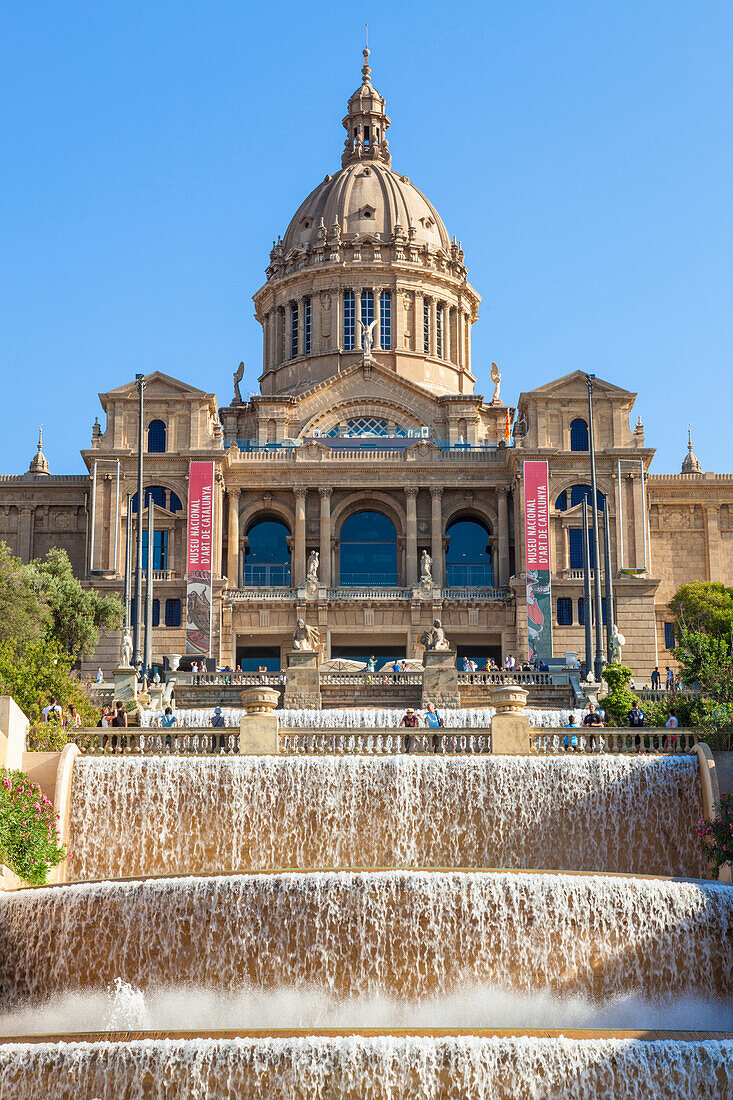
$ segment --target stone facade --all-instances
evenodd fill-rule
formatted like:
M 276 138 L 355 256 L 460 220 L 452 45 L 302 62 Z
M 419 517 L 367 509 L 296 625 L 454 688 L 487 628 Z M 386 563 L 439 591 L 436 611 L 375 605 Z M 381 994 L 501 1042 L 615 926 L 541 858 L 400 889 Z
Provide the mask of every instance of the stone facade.
M 166 532 L 165 566 L 154 575 L 161 622 L 154 630 L 154 659 L 185 650 L 185 628 L 172 611 L 185 608 L 187 481 L 190 460 L 214 460 L 216 472 L 213 655 L 221 665 L 236 665 L 241 653 L 269 649 L 284 663 L 297 617 L 320 630 L 323 658 L 379 647 L 409 658 L 419 653 L 418 637 L 437 616 L 457 651 L 523 655 L 527 646 L 522 461 L 549 462 L 554 652 L 585 649 L 579 604 L 584 591 L 576 554 L 582 507 L 572 491 L 589 483 L 586 378 L 579 371 L 518 396 L 516 408 L 503 402 L 498 369 L 493 368 L 490 400 L 474 392 L 470 331 L 478 316 L 479 296 L 468 282 L 464 253 L 425 196 L 391 166 L 385 102 L 373 86 L 366 54 L 362 84 L 349 100 L 342 168 L 312 190 L 272 249 L 265 282 L 253 298 L 263 331 L 261 392 L 243 401 L 236 373 L 233 400 L 220 409 L 216 396 L 157 372 L 145 379 L 145 485 L 157 487 L 156 530 Z M 636 395 L 596 379 L 594 399 L 598 486 L 609 518 L 616 621 L 627 641 L 622 658 L 644 679 L 655 664 L 670 664 L 667 602 L 681 583 L 698 578 L 733 582 L 733 475 L 705 474 L 690 449 L 681 475 L 650 475 L 654 450 L 646 445 L 642 424 L 630 425 Z M 89 476 L 52 475 L 40 441 L 28 474 L 0 477 L 0 536 L 26 561 L 63 545 L 84 583 L 122 593 L 126 516 L 137 486 L 137 388 L 132 381 L 100 397 L 107 424 L 93 428 L 91 447 L 82 451 Z M 343 583 L 341 529 L 349 518 L 366 510 L 389 518 L 395 531 L 395 572 L 389 583 Z M 289 576 L 274 583 L 244 577 L 252 526 L 264 517 L 282 522 L 288 530 Z M 483 582 L 459 583 L 448 562 L 453 523 L 474 519 L 488 535 Z M 112 636 L 88 664 L 115 668 L 119 639 Z M 319 554 L 317 580 L 305 583 L 310 552 Z M 420 578 L 423 550 L 429 555 L 430 576 Z

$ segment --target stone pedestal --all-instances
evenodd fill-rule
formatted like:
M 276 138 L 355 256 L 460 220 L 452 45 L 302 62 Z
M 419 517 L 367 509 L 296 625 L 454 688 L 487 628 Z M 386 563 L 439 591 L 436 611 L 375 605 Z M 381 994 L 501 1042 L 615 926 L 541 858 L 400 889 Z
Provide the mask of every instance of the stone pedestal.
M 317 664 L 318 656 L 316 652 L 305 650 L 294 650 L 287 653 L 287 663 L 285 685 L 284 707 L 288 709 L 321 709 L 322 702 L 320 690 L 320 678 Z
M 164 689 L 162 685 L 151 685 L 148 690 L 150 698 L 150 706 L 153 711 L 163 711 L 163 699 Z
M 138 683 L 136 671 L 132 668 L 121 667 L 114 670 L 114 701 L 128 702 L 137 700 L 138 695 L 137 687 Z
M 240 722 L 239 755 L 275 755 L 279 753 L 278 734 L 278 720 L 275 714 L 254 713 L 243 716 Z
M 458 673 L 456 667 L 456 652 L 452 650 L 425 650 L 423 656 L 423 674 L 422 705 L 423 709 L 429 702 L 435 703 L 436 708 L 460 708 L 460 697 L 458 687 Z
M 493 755 L 528 755 L 530 751 L 530 732 L 529 719 L 527 715 L 513 712 L 496 713 L 491 722 L 491 749 Z

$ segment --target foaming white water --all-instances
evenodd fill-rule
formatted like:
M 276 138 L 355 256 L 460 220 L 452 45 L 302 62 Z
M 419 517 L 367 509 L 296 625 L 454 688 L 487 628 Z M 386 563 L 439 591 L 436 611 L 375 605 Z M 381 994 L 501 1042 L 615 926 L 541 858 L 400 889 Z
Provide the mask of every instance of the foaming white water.
M 68 991 L 105 990 L 118 978 L 137 989 L 148 990 L 178 984 L 235 992 L 247 983 L 259 989 L 315 985 L 339 998 L 383 996 L 414 999 L 452 994 L 468 984 L 492 985 L 517 992 L 572 993 L 601 1002 L 636 994 L 656 999 L 695 996 L 729 998 L 733 992 L 733 889 L 719 884 L 587 876 L 487 872 L 371 871 L 243 875 L 95 883 L 24 891 L 0 897 L 0 982 L 6 1006 L 38 1003 Z M 49 929 L 53 929 L 53 951 L 49 951 Z
M 331 992 L 309 986 L 263 989 L 248 986 L 225 995 L 215 990 L 196 987 L 153 988 L 144 993 L 118 978 L 108 993 L 71 993 L 34 1007 L 0 1015 L 0 1034 L 11 1036 L 110 1031 L 192 1031 L 302 1029 L 451 1029 L 472 1028 L 672 1030 L 733 1031 L 733 1005 L 692 997 L 653 1002 L 639 995 L 613 998 L 603 1006 L 579 994 L 563 996 L 542 992 L 525 994 L 491 986 L 469 985 L 448 996 L 436 996 L 415 1000 L 376 995 L 341 999 Z
M 694 827 L 700 815 L 700 784 L 696 757 L 420 757 L 282 757 L 162 758 L 79 758 L 74 765 L 71 815 L 69 877 L 75 879 L 109 878 L 145 874 L 268 868 L 367 867 L 487 867 L 614 871 L 702 877 L 706 870 Z
M 276 711 L 281 729 L 370 729 L 399 728 L 406 708 L 356 708 L 314 710 L 308 709 L 284 709 Z M 445 709 L 440 711 L 446 728 L 488 729 L 495 712 L 494 707 Z M 526 708 L 532 728 L 559 728 L 565 725 L 571 713 L 579 725 L 587 711 L 579 709 Z M 180 726 L 194 728 L 210 727 L 213 709 L 209 708 L 178 708 L 176 714 Z M 244 712 L 243 708 L 222 707 L 225 727 L 238 727 Z M 161 714 L 143 709 L 140 720 L 142 728 L 150 728 Z
M 169 1100 L 174 1096 L 211 1100 L 253 1095 L 266 1100 L 408 1100 L 465 1100 L 466 1096 L 498 1100 L 529 1098 L 536 1100 L 647 1100 L 677 1100 L 729 1100 L 733 1095 L 733 1042 L 639 1042 L 609 1039 L 590 1041 L 532 1038 L 355 1036 L 342 1038 L 140 1040 L 127 1043 L 22 1044 L 0 1047 L 0 1100 L 48 1100 L 79 1100 L 79 1096 L 115 1100 L 124 1092 L 125 1100 Z

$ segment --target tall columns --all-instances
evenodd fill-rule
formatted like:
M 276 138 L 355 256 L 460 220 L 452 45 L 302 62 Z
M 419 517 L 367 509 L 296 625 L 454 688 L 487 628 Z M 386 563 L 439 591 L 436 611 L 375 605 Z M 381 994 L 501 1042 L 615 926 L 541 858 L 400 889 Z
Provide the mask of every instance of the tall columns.
M 432 485 L 430 489 L 431 497 L 431 546 L 432 568 L 434 583 L 439 587 L 444 586 L 444 565 L 442 519 L 442 487 Z
M 509 534 L 508 511 L 508 492 L 506 488 L 501 487 L 497 490 L 498 500 L 498 536 L 499 540 L 498 555 L 498 575 L 493 582 L 503 587 L 509 584 Z
M 228 489 L 227 493 L 228 499 L 228 539 L 227 562 L 227 576 L 230 589 L 239 587 L 240 581 L 239 556 L 239 505 L 240 489 Z
M 406 486 L 404 491 L 406 499 L 406 559 L 405 582 L 408 587 L 417 584 L 417 502 L 418 486 Z
M 319 572 L 321 583 L 329 587 L 331 587 L 331 488 L 319 488 L 320 504 L 320 548 L 319 552 L 320 562 L 320 568 Z
M 307 489 L 303 487 L 294 488 L 295 504 L 295 521 L 293 567 L 292 583 L 295 587 L 305 584 L 306 574 L 306 501 Z
M 429 353 L 431 357 L 436 357 L 436 345 L 437 337 L 436 333 L 437 327 L 437 303 L 435 298 L 429 299 L 430 319 L 430 349 Z

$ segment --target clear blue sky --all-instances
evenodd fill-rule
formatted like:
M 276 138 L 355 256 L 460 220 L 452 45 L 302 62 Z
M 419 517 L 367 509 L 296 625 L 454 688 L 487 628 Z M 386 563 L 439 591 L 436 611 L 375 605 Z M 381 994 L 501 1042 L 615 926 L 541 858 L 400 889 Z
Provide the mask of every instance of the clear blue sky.
M 597 0 L 367 5 L 357 17 L 344 3 L 124 2 L 4 2 L 0 43 L 2 115 L 0 338 L 4 406 L 0 472 L 22 472 L 30 461 L 40 420 L 53 472 L 78 472 L 98 407 L 97 393 L 131 380 L 136 372 L 160 370 L 230 399 L 232 369 L 245 359 L 244 389 L 257 389 L 262 340 L 250 297 L 263 280 L 271 244 L 307 193 L 340 163 L 346 100 L 359 82 L 364 18 L 369 20 L 374 82 L 388 102 L 393 163 L 431 198 L 452 234 L 462 239 L 472 282 L 484 297 L 473 343 L 478 389 L 490 395 L 490 360 L 502 367 L 504 400 L 575 369 L 587 370 L 634 391 L 658 472 L 679 469 L 690 421 L 703 468 L 733 472 L 729 425 L 733 286 L 733 4 L 728 0 Z

